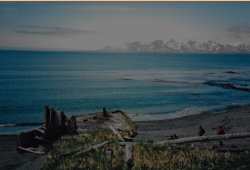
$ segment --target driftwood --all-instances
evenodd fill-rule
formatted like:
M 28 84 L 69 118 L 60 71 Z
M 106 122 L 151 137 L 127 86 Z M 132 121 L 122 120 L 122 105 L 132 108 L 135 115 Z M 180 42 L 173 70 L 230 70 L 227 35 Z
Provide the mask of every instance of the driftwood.
M 130 167 L 131 168 L 132 167 L 134 162 L 133 153 L 133 147 L 130 145 L 126 145 L 125 150 L 126 148 L 126 162 L 129 168 Z
M 47 150 L 45 148 L 40 145 L 38 147 L 44 150 Z
M 135 139 L 136 138 L 126 137 L 128 136 L 124 136 L 122 137 L 126 140 L 130 140 L 131 141 Z
M 35 136 L 35 139 L 37 139 L 44 142 L 49 143 L 51 142 L 43 137 Z
M 109 126 L 111 130 L 112 130 L 115 135 L 117 135 L 117 136 L 120 140 L 124 141 L 124 138 L 120 135 L 118 131 L 117 131 L 111 126 Z
M 119 145 L 124 146 L 128 145 L 135 146 L 141 142 L 119 142 Z
M 80 137 L 88 137 L 90 135 L 84 134 L 79 134 Z
M 211 141 L 217 140 L 232 139 L 241 138 L 250 137 L 250 133 L 234 133 L 236 134 L 219 135 L 200 136 L 187 138 L 182 138 L 173 140 L 169 140 L 160 142 L 156 142 L 156 144 L 173 143 L 179 144 L 184 143 L 198 142 Z
M 59 159 L 60 159 L 65 156 L 76 152 L 81 151 L 81 150 L 87 148 L 85 147 L 80 147 L 82 148 L 78 148 L 72 151 L 65 153 L 59 155 Z
M 154 144 L 158 144 L 173 143 L 177 144 L 188 143 L 197 142 L 212 141 L 219 140 L 230 139 L 243 138 L 250 137 L 250 133 L 234 133 L 236 134 L 219 135 L 215 135 L 201 136 L 185 138 L 181 138 L 177 139 L 164 141 L 158 142 L 154 142 Z M 141 142 L 120 142 L 118 143 L 122 146 L 126 146 L 125 145 L 129 144 L 133 146 L 134 146 L 140 143 Z
M 76 156 L 78 156 L 86 152 L 91 152 L 95 151 L 104 147 L 104 145 L 111 143 L 109 141 L 105 141 L 105 142 L 98 144 L 94 145 L 83 151 L 77 153 Z
M 112 156 L 113 152 L 111 148 L 109 146 L 106 150 L 106 157 L 107 155 L 108 159 L 112 159 Z
M 95 145 L 87 149 L 88 152 L 97 151 L 95 150 L 101 149 L 105 146 L 104 145 L 111 143 L 109 141 L 105 141 L 105 142 Z
M 33 153 L 41 155 L 44 155 L 46 153 L 39 151 L 35 151 L 36 148 L 28 148 L 16 147 L 19 149 Z

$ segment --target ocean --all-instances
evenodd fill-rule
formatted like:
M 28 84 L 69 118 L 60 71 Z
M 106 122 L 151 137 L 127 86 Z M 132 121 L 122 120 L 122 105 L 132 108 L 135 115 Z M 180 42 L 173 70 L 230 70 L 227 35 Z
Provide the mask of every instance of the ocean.
M 30 123 L 40 123 L 44 122 L 44 115 L 43 110 L 45 105 L 56 108 L 54 110 L 63 111 L 68 115 L 81 115 L 90 113 L 101 112 L 104 105 L 107 110 L 122 110 L 129 114 L 134 121 L 155 120 L 161 120 L 208 112 L 210 113 L 223 111 L 229 106 L 246 105 L 250 103 L 250 92 L 233 89 L 229 89 L 219 86 L 212 86 L 204 83 L 211 81 L 221 83 L 230 83 L 238 87 L 250 88 L 250 54 L 182 54 L 130 53 L 100 53 L 78 52 L 55 52 L 33 51 L 0 51 L 0 134 L 17 134 L 21 132 L 30 130 L 41 125 L 30 125 Z M 236 73 L 227 73 L 231 71 Z

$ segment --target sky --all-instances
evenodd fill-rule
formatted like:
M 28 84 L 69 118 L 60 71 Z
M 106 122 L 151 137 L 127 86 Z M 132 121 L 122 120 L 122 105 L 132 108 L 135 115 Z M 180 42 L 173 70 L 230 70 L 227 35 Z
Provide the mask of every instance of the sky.
M 240 43 L 246 43 L 250 44 L 250 2 L 166 2 L 105 2 L 96 2 L 0 2 L 0 49 L 58 50 L 74 50 L 78 51 L 85 50 L 98 50 L 110 45 L 115 46 L 134 41 L 147 42 L 151 42 L 158 40 L 168 41 L 172 39 L 178 42 L 189 40 L 204 41 L 212 40 L 219 43 L 225 44 L 236 45 Z

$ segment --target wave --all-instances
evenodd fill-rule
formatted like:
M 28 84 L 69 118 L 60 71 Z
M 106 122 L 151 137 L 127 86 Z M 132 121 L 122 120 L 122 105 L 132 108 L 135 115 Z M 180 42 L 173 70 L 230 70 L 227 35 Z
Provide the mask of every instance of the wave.
M 19 126 L 31 126 L 42 125 L 45 123 L 19 123 L 17 124 L 0 124 L 0 128 L 5 127 L 7 127 L 16 126 L 14 127 Z
M 221 111 L 226 108 L 224 107 L 226 106 L 215 105 L 213 106 L 193 107 L 186 108 L 182 110 L 177 111 L 170 113 L 169 112 L 165 114 L 148 113 L 146 114 L 140 113 L 142 114 L 129 114 L 133 121 L 147 121 L 162 120 L 173 119 L 188 116 L 192 115 L 196 115 L 206 113 L 211 113 Z

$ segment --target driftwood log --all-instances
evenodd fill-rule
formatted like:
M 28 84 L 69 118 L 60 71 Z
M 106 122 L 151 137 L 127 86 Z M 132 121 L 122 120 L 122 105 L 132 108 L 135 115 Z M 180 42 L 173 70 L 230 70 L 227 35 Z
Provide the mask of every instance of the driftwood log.
M 188 143 L 197 142 L 212 141 L 228 139 L 232 139 L 243 138 L 250 137 L 250 133 L 235 133 L 235 134 L 217 135 L 200 136 L 185 138 L 181 138 L 173 140 L 169 140 L 158 142 L 154 142 L 154 144 L 158 144 L 173 143 L 177 144 Z M 134 146 L 140 143 L 141 142 L 119 142 L 120 145 L 124 146 L 128 144 Z
M 78 152 L 86 148 L 88 146 L 83 146 L 85 147 L 81 147 L 69 152 L 64 153 L 59 155 L 59 157 L 60 159 L 65 156 L 73 153 Z
M 111 143 L 109 141 L 105 141 L 105 142 L 98 144 L 94 145 L 83 151 L 77 153 L 75 156 L 78 156 L 86 152 L 91 152 L 95 151 L 104 147 L 105 145 Z
M 19 149 L 29 152 L 41 155 L 44 155 L 45 153 L 41 151 L 36 151 L 36 148 L 30 148 L 16 147 Z
M 111 143 L 109 141 L 105 141 L 105 142 L 98 144 L 95 145 L 87 149 L 88 152 L 97 151 L 95 150 L 101 149 L 105 146 L 104 145 Z
M 132 167 L 134 163 L 133 153 L 133 149 L 132 145 L 129 145 L 129 144 L 125 146 L 126 154 L 126 162 L 128 167 L 131 168 L 132 168 Z
M 185 143 L 197 142 L 212 141 L 217 140 L 232 139 L 241 138 L 250 137 L 250 133 L 234 133 L 236 134 L 219 135 L 200 136 L 187 138 L 182 138 L 173 140 L 169 140 L 160 142 L 155 142 L 158 144 L 170 143 L 174 143 L 178 144 Z
M 136 138 L 132 138 L 127 136 L 123 136 L 124 139 L 130 141 L 134 140 Z
M 115 135 L 117 135 L 117 136 L 120 140 L 124 141 L 124 139 L 120 134 L 119 132 L 115 130 L 112 126 L 109 126 L 111 130 L 112 130 Z

